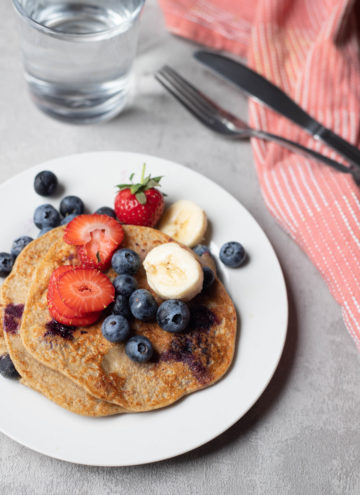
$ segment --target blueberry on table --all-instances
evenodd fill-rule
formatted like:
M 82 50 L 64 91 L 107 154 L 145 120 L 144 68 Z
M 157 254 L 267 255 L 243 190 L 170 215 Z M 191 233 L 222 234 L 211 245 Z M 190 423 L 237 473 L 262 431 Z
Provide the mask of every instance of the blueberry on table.
M 206 266 L 203 266 L 203 272 L 204 276 L 203 283 L 203 290 L 205 290 L 209 288 L 213 283 L 215 279 L 215 276 L 213 270 Z
M 233 241 L 232 242 L 228 242 L 223 245 L 220 250 L 220 259 L 225 265 L 233 268 L 238 267 L 242 265 L 246 258 L 246 253 L 244 248 L 239 242 Z
M 198 256 L 202 256 L 205 253 L 211 254 L 209 249 L 208 246 L 201 244 L 199 244 L 194 247 L 193 246 L 193 250 Z
M 34 188 L 37 193 L 42 196 L 48 196 L 52 195 L 55 191 L 58 183 L 58 179 L 54 173 L 50 171 L 42 171 L 35 176 L 34 183 Z
M 148 361 L 152 356 L 153 352 L 153 348 L 151 342 L 147 338 L 143 336 L 138 335 L 129 339 L 125 347 L 125 352 L 129 358 L 136 362 L 141 363 Z
M 34 213 L 33 219 L 35 224 L 39 229 L 43 229 L 45 227 L 53 227 L 51 228 L 57 227 L 60 223 L 60 217 L 59 213 L 52 205 L 48 204 L 44 204 L 37 207 Z
M 121 294 L 128 297 L 137 289 L 137 282 L 135 278 L 131 275 L 127 274 L 121 274 L 116 277 L 113 282 L 114 287 L 117 294 Z
M 66 216 L 61 220 L 60 225 L 66 225 L 72 221 L 72 220 L 78 216 L 78 214 L 70 214 Z
M 0 375 L 1 375 L 6 378 L 19 378 L 20 376 L 15 367 L 11 359 L 9 354 L 4 354 L 0 356 Z
M 112 314 L 113 313 L 117 315 L 121 315 L 127 318 L 129 318 L 131 315 L 129 304 L 128 297 L 122 294 L 118 294 L 116 297 L 112 310 Z
M 63 217 L 65 217 L 68 215 L 74 214 L 79 215 L 83 213 L 84 211 L 84 204 L 82 200 L 78 197 L 76 196 L 66 196 L 61 200 L 60 205 L 60 212 Z
M 124 316 L 120 315 L 110 315 L 103 321 L 102 328 L 102 333 L 105 338 L 109 341 L 113 343 L 123 342 L 129 337 L 130 333 L 130 328 L 128 320 Z
M 39 231 L 37 236 L 38 238 L 45 234 L 46 233 L 52 230 L 54 228 L 50 227 L 45 227 L 43 228 Z
M 125 249 L 120 249 L 113 254 L 112 258 L 112 262 L 111 260 L 112 267 L 116 273 L 121 274 L 127 274 L 134 275 L 138 270 L 141 264 L 140 258 L 136 252 L 130 249 L 123 248 Z
M 0 252 L 0 275 L 1 277 L 5 277 L 11 272 L 15 259 L 13 255 L 9 253 L 4 252 Z
M 157 322 L 161 328 L 169 332 L 175 333 L 184 331 L 187 327 L 189 323 L 190 319 L 190 311 L 186 303 L 182 301 L 173 299 L 164 301 L 158 308 L 156 316 Z
M 17 257 L 24 248 L 33 240 L 31 237 L 27 236 L 21 236 L 13 241 L 12 247 L 11 250 L 11 254 L 15 257 Z
M 99 214 L 106 215 L 115 219 L 116 219 L 116 215 L 115 211 L 111 208 L 106 206 L 104 206 L 99 208 L 94 212 L 97 214 Z
M 131 313 L 132 313 L 134 317 L 142 321 L 149 321 L 155 318 L 158 307 L 157 303 L 152 295 L 148 290 L 144 289 L 136 289 L 131 295 L 129 300 Z

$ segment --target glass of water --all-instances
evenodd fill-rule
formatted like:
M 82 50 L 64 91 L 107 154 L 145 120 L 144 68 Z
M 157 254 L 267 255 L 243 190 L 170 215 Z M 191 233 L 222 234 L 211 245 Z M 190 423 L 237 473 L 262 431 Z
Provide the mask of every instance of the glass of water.
M 120 112 L 126 104 L 130 86 L 132 63 L 135 57 L 140 14 L 145 0 L 12 0 L 15 8 L 20 17 L 25 75 L 33 100 L 40 109 L 53 117 L 72 123 L 92 123 L 110 119 Z

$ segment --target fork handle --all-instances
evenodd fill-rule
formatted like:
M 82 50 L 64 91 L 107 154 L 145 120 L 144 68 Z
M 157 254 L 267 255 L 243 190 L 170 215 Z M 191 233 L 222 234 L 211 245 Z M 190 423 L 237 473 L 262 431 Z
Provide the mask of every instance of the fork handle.
M 349 173 L 354 175 L 353 167 L 348 167 L 319 153 L 300 144 L 287 139 L 283 137 L 262 131 L 261 130 L 251 129 L 249 132 L 250 137 L 254 137 L 265 140 L 274 142 L 290 150 L 301 154 L 314 159 L 327 165 L 341 172 L 345 173 Z

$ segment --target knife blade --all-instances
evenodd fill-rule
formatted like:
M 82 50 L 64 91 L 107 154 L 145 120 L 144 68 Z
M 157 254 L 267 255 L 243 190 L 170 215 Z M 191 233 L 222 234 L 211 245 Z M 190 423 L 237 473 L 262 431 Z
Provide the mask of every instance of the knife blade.
M 337 134 L 324 126 L 305 111 L 281 89 L 262 76 L 245 65 L 228 57 L 215 53 L 200 50 L 195 52 L 194 58 L 237 86 L 250 97 L 263 104 L 285 117 L 303 129 L 315 138 L 330 147 L 352 164 L 360 167 L 360 150 Z

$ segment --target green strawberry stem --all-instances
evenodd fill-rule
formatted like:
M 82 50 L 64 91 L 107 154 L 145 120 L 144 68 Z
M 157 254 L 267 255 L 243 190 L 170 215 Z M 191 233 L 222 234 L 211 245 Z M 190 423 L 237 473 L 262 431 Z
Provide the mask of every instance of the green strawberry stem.
M 130 189 L 131 194 L 135 195 L 136 198 L 140 204 L 146 204 L 147 200 L 145 193 L 149 189 L 161 187 L 160 181 L 162 176 L 155 177 L 151 177 L 151 175 L 145 176 L 146 164 L 144 163 L 142 167 L 141 175 L 139 183 L 133 183 L 134 172 L 129 176 L 130 183 L 126 184 L 120 184 L 116 186 L 121 190 L 126 189 Z

